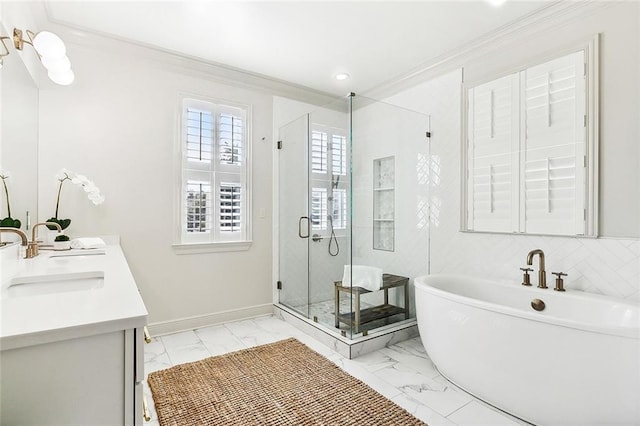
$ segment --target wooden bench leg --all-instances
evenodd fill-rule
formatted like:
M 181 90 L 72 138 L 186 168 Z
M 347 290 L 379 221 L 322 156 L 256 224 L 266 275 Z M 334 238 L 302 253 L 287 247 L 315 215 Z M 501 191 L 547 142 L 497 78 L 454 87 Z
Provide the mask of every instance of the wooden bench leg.
M 404 301 L 405 315 L 405 319 L 409 319 L 410 317 L 410 311 L 409 294 L 408 292 L 409 288 L 408 283 L 403 286 L 404 288 Z
M 339 285 L 335 285 L 335 298 L 334 296 L 335 302 L 335 327 L 339 329 L 339 319 L 340 311 L 339 313 L 340 301 L 340 292 L 338 286 Z
M 355 329 L 355 333 L 359 333 L 360 319 L 360 296 L 359 292 L 355 292 L 355 298 L 353 293 L 352 291 L 352 297 L 354 297 L 354 305 Z

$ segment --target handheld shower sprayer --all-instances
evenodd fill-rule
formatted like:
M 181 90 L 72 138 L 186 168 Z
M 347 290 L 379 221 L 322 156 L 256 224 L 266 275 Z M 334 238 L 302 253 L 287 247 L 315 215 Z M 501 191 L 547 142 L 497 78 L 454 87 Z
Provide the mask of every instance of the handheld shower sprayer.
M 329 254 L 334 257 L 338 255 L 340 251 L 339 245 L 335 233 L 333 223 L 333 215 L 331 212 L 327 217 L 330 230 L 330 235 L 328 249 Z M 333 212 L 333 208 L 334 198 L 333 190 L 338 188 L 339 183 L 340 179 L 340 175 L 332 175 L 331 182 L 331 192 L 328 198 L 332 205 L 330 211 Z M 335 245 L 335 248 L 332 247 Z

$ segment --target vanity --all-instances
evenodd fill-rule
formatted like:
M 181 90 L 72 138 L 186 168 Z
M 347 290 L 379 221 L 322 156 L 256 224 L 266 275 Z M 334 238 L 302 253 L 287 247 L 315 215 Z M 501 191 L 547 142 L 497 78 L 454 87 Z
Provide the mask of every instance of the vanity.
M 0 292 L 0 423 L 4 425 L 38 425 L 49 424 L 82 425 L 100 424 L 119 425 L 142 425 L 143 402 L 142 383 L 144 376 L 143 330 L 147 320 L 147 311 L 116 237 L 103 249 L 56 251 L 41 251 L 36 258 L 24 259 L 24 247 L 14 244 L 0 249 L 2 281 Z

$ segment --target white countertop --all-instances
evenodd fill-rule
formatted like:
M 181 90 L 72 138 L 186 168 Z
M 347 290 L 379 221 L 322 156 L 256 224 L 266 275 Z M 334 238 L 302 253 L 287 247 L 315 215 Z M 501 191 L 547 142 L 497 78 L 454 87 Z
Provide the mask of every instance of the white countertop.
M 3 281 L 0 290 L 0 350 L 5 350 L 139 327 L 146 325 L 147 311 L 120 246 L 116 244 L 106 246 L 103 254 L 65 256 L 55 257 L 63 253 L 41 250 L 39 255 L 32 259 L 7 260 L 4 255 L 1 268 L 11 272 L 11 276 Z M 30 277 L 44 277 L 61 274 L 104 271 L 104 279 L 99 285 L 87 286 L 69 286 L 59 291 L 41 291 L 40 294 L 20 295 L 13 294 L 8 290 L 12 280 Z M 40 284 L 41 289 L 48 284 Z

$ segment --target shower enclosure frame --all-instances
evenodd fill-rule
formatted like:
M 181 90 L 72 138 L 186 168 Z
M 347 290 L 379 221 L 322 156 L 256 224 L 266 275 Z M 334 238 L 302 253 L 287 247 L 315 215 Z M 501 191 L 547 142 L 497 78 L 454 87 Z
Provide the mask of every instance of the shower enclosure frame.
M 411 139 L 419 138 L 422 145 L 416 161 L 421 188 L 420 234 L 423 238 L 424 253 L 423 267 L 406 278 L 411 278 L 429 272 L 429 209 L 428 188 L 431 183 L 429 163 L 430 157 L 430 117 L 398 106 L 358 96 L 352 93 L 346 97 L 302 115 L 277 129 L 278 133 L 274 177 L 277 189 L 274 198 L 276 213 L 274 220 L 274 276 L 277 284 L 273 294 L 275 303 L 297 316 L 338 337 L 351 342 L 355 338 L 415 325 L 415 313 L 412 284 L 404 287 L 411 295 L 404 295 L 403 290 L 391 289 L 390 298 L 397 304 L 406 307 L 406 300 L 410 299 L 409 307 L 412 317 L 408 319 L 396 317 L 391 325 L 354 331 L 352 326 L 336 327 L 335 302 L 336 282 L 342 280 L 342 267 L 356 262 L 375 263 L 361 252 L 365 240 L 369 241 L 368 248 L 373 250 L 373 219 L 367 216 L 373 212 L 361 214 L 354 198 L 361 196 L 370 211 L 373 204 L 373 179 L 368 168 L 374 165 L 361 162 L 388 156 L 368 153 L 365 160 L 354 162 L 354 152 L 359 153 L 357 144 L 373 136 L 372 140 L 389 130 L 376 128 L 385 121 L 374 118 L 381 110 L 383 116 L 396 121 L 390 126 L 392 137 L 398 137 L 397 142 L 378 141 L 378 149 L 386 149 L 394 144 L 397 151 L 391 154 L 402 156 L 403 151 L 416 145 L 415 141 L 405 146 L 400 134 L 408 122 L 413 132 Z M 326 136 L 319 136 L 318 127 L 340 129 L 336 122 L 341 120 L 344 124 L 342 135 L 346 137 L 346 165 L 340 173 L 334 173 L 332 157 L 333 148 L 325 149 L 324 154 L 317 147 L 331 139 L 330 130 Z M 336 191 L 346 192 L 347 204 L 341 214 L 335 209 Z M 348 311 L 355 317 L 353 290 L 339 312 Z M 367 118 L 371 129 L 354 128 L 354 116 L 356 124 L 369 114 L 366 109 L 371 109 L 373 119 Z M 330 225 L 342 219 L 347 221 L 338 233 Z M 355 237 L 355 233 L 363 233 L 362 228 L 370 228 L 369 239 Z M 321 264 L 317 262 L 318 247 L 327 249 Z M 293 170 L 297 176 L 304 176 L 306 180 L 288 178 L 287 169 Z M 394 261 L 380 261 L 390 268 L 384 272 L 397 273 L 393 268 Z M 325 173 L 324 181 L 314 176 L 315 167 Z M 365 309 L 381 303 L 372 301 L 364 304 Z M 405 239 L 416 232 L 403 232 Z M 287 132 L 296 130 L 297 139 Z M 331 262 L 329 255 L 341 259 Z M 295 220 L 296 230 L 289 229 Z M 398 210 L 397 199 L 392 207 Z M 404 254 L 395 252 L 396 257 Z M 381 300 L 382 292 L 376 297 Z

